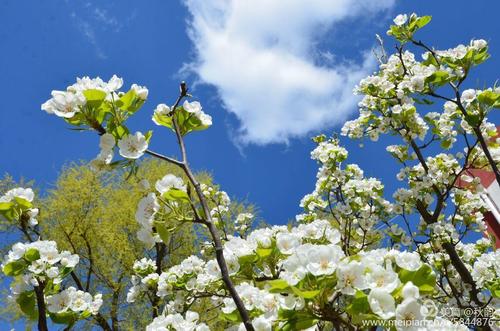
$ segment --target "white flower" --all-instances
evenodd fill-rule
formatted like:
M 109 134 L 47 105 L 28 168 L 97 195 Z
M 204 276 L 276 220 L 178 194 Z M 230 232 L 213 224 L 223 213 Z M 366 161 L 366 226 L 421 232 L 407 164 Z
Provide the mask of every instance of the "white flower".
M 271 331 L 272 329 L 272 321 L 271 321 L 267 318 L 265 316 L 261 315 L 256 318 L 254 318 L 252 322 L 252 326 L 253 326 L 255 331 Z
M 135 272 L 142 272 L 150 270 L 154 270 L 156 267 L 156 265 L 154 261 L 145 257 L 140 260 L 135 261 L 133 265 L 133 268 Z
M 58 313 L 63 312 L 67 310 L 71 302 L 71 299 L 69 295 L 69 292 L 66 290 L 54 295 L 48 296 L 46 297 L 47 307 L 48 311 L 52 313 Z
M 406 14 L 400 14 L 396 16 L 393 21 L 397 26 L 401 26 L 406 23 L 408 18 Z
M 344 258 L 344 254 L 340 247 L 334 245 L 322 246 L 317 246 L 310 250 L 308 255 L 309 259 L 309 262 L 306 267 L 310 273 L 316 276 L 323 275 L 328 275 L 332 274 L 335 270 L 338 263 L 343 256 Z
M 8 260 L 11 261 L 15 261 L 21 259 L 24 255 L 27 249 L 26 245 L 22 243 L 17 243 L 15 244 L 14 244 L 8 254 Z
M 112 150 L 115 145 L 115 139 L 113 135 L 108 133 L 104 133 L 100 138 L 99 147 L 100 147 L 102 151 L 108 151 Z
M 32 226 L 34 226 L 38 224 L 38 222 L 36 219 L 36 218 L 39 213 L 39 209 L 37 208 L 32 208 L 27 211 L 28 216 L 30 217 L 29 221 L 29 225 Z
M 92 297 L 89 293 L 81 291 L 76 291 L 72 296 L 70 305 L 70 309 L 76 312 L 82 312 L 89 309 L 92 303 Z
M 163 104 L 158 104 L 154 111 L 154 114 L 160 116 L 165 116 L 169 114 L 171 110 L 167 105 L 162 103 Z M 154 123 L 158 125 L 163 125 L 157 121 L 154 115 L 152 119 Z
M 136 94 L 140 99 L 144 100 L 147 98 L 148 94 L 148 90 L 146 87 L 140 86 L 136 84 L 132 84 L 131 88 Z
M 123 83 L 123 79 L 118 77 L 115 75 L 113 75 L 109 80 L 107 84 L 107 91 L 109 92 L 113 92 L 120 89 L 122 87 Z
M 461 100 L 467 103 L 473 102 L 476 97 L 476 90 L 472 89 L 467 89 L 462 92 Z
M 416 286 L 410 281 L 406 283 L 402 289 L 402 295 L 404 299 L 418 299 L 419 297 L 419 288 Z
M 54 114 L 57 116 L 65 118 L 72 118 L 77 112 L 81 112 L 79 107 L 85 105 L 86 101 L 85 97 L 79 92 L 75 93 L 71 92 L 59 91 L 51 91 L 52 98 L 47 101 L 41 105 L 41 109 L 45 111 L 50 114 Z
M 393 271 L 391 267 L 384 268 L 378 265 L 370 266 L 371 270 L 366 277 L 369 288 L 378 288 L 385 291 L 389 293 L 395 290 L 399 286 L 400 282 L 399 278 L 397 273 Z
M 90 305 L 89 310 L 91 313 L 91 314 L 96 315 L 98 312 L 103 303 L 102 296 L 103 295 L 99 293 L 95 295 L 94 296 L 93 301 Z
M 228 272 L 230 275 L 234 275 L 239 271 L 240 267 L 238 260 L 238 257 L 234 254 L 225 254 L 226 264 L 227 264 Z
M 201 113 L 202 109 L 202 108 L 201 104 L 197 101 L 189 102 L 186 100 L 183 104 L 183 108 L 188 112 L 190 113 L 197 114 Z
M 20 198 L 21 198 L 30 202 L 32 202 L 34 198 L 34 193 L 32 189 L 30 188 L 23 188 L 19 187 L 10 190 L 5 193 L 1 198 L 0 196 L 0 202 L 8 202 L 12 201 L 15 197 Z
M 488 45 L 486 41 L 482 39 L 477 39 L 479 40 L 471 40 L 470 45 L 473 48 L 478 51 L 483 49 L 484 48 Z
M 148 286 L 152 286 L 157 283 L 159 279 L 159 275 L 156 273 L 150 273 L 150 274 L 143 278 L 142 277 L 141 283 Z
M 139 286 L 135 285 L 130 288 L 127 294 L 126 301 L 129 303 L 133 303 L 138 297 L 141 292 L 141 290 L 140 292 L 141 286 Z
M 212 120 L 211 116 L 203 112 L 201 104 L 197 101 L 189 102 L 186 100 L 183 104 L 183 108 L 188 112 L 193 114 L 201 121 L 202 125 L 207 126 L 213 125 L 212 124 Z
M 284 254 L 292 254 L 295 248 L 299 246 L 300 245 L 300 241 L 297 237 L 296 235 L 293 235 L 289 233 L 278 233 L 276 237 L 276 245 L 280 252 Z
M 398 328 L 398 330 L 420 330 L 416 326 L 412 326 L 411 323 L 413 321 L 420 321 L 424 319 L 421 312 L 421 305 L 414 299 L 406 299 L 396 307 L 396 319 L 400 321 L 404 321 L 406 327 Z
M 152 248 L 155 244 L 156 240 L 155 236 L 153 235 L 151 227 L 147 227 L 143 226 L 138 230 L 137 235 L 138 239 L 145 244 L 148 249 Z
M 60 255 L 60 261 L 61 265 L 66 266 L 64 267 L 74 268 L 79 261 L 79 256 L 76 254 L 72 254 L 68 251 L 62 251 Z
M 419 269 L 421 267 L 422 263 L 418 254 L 414 252 L 398 252 L 395 257 L 396 264 L 400 267 L 407 270 L 411 271 L 415 271 Z
M 128 135 L 119 140 L 118 144 L 119 150 L 120 155 L 126 158 L 131 159 L 137 159 L 141 157 L 148 148 L 148 144 L 144 135 L 140 132 L 137 132 L 133 135 Z
M 151 192 L 145 197 L 140 200 L 138 206 L 135 216 L 137 222 L 143 225 L 147 224 L 151 224 L 154 216 L 160 209 L 160 205 L 157 200 L 156 194 Z
M 166 174 L 162 179 L 157 181 L 155 185 L 156 190 L 161 194 L 162 194 L 168 191 L 173 188 L 178 189 L 184 191 L 186 191 L 186 185 L 184 185 L 182 178 L 180 178 L 172 174 Z
M 371 290 L 368 296 L 368 301 L 372 312 L 384 319 L 392 318 L 395 314 L 395 300 L 390 294 L 383 290 L 378 288 L 376 288 Z
M 57 277 L 59 273 L 59 269 L 56 267 L 52 267 L 48 269 L 47 268 L 46 273 L 47 277 L 51 278 L 52 279 Z
M 340 289 L 342 293 L 350 295 L 354 295 L 357 289 L 366 289 L 367 287 L 365 276 L 363 275 L 364 269 L 363 265 L 359 262 L 355 261 L 352 261 L 348 263 L 342 263 L 338 266 L 337 271 L 338 282 L 337 285 Z

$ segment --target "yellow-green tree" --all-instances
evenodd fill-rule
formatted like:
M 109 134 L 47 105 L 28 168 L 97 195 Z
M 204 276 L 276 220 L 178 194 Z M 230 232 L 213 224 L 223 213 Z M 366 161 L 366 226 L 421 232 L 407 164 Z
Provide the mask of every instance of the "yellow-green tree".
M 63 168 L 59 177 L 52 188 L 48 190 L 38 202 L 40 209 L 38 232 L 43 239 L 56 241 L 60 250 L 67 250 L 80 256 L 80 264 L 66 281 L 85 291 L 97 291 L 103 293 L 104 304 L 97 316 L 77 325 L 77 329 L 89 329 L 95 325 L 106 330 L 132 330 L 143 329 L 162 308 L 154 293 L 142 297 L 132 305 L 127 304 L 126 297 L 135 260 L 147 256 L 159 263 L 161 270 L 178 263 L 190 255 L 199 253 L 199 243 L 206 238 L 205 230 L 188 222 L 184 223 L 165 220 L 171 230 L 168 242 L 149 251 L 137 238 L 138 223 L 134 220 L 138 202 L 144 195 L 144 179 L 152 185 L 167 173 L 183 176 L 177 168 L 165 162 L 153 159 L 145 159 L 132 177 L 128 172 L 119 169 L 101 172 L 97 171 L 85 163 L 71 163 Z M 253 206 L 233 201 L 231 208 L 235 214 L 241 212 L 253 212 Z M 3 310 L 2 317 L 14 320 L 20 317 L 14 305 L 10 305 Z M 2 222 L 2 230 L 6 235 L 14 233 L 14 241 L 18 239 L 20 231 L 16 231 L 16 225 Z M 1 193 L 15 185 L 11 177 L 6 176 L 0 183 Z M 211 176 L 206 173 L 198 173 L 197 177 L 202 182 L 213 186 Z M 193 309 L 210 313 L 201 301 Z M 12 243 L 8 242 L 3 248 L 8 249 Z M 227 227 L 232 228 L 230 222 L 226 218 Z M 31 238 L 35 240 L 38 234 L 34 233 Z

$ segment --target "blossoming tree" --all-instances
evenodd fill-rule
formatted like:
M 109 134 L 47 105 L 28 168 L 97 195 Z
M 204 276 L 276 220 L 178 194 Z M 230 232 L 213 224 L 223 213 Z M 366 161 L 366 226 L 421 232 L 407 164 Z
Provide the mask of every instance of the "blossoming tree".
M 485 229 L 482 214 L 488 207 L 481 198 L 482 187 L 478 181 L 466 175 L 468 168 L 491 168 L 500 184 L 499 160 L 500 147 L 495 126 L 487 121 L 488 112 L 500 106 L 500 89 L 496 87 L 481 90 L 461 89 L 471 70 L 489 57 L 485 40 L 475 40 L 448 50 L 438 50 L 415 38 L 415 32 L 430 22 L 430 16 L 398 15 L 388 33 L 398 41 L 395 54 L 381 56 L 379 70 L 361 81 L 355 91 L 362 96 L 359 117 L 345 124 L 341 133 L 355 139 L 369 137 L 374 140 L 384 134 L 398 137 L 401 144 L 387 146 L 387 151 L 402 166 L 397 178 L 405 183 L 388 201 L 380 180 L 365 177 L 358 165 L 346 163 L 349 155 L 336 138 L 314 137 L 317 146 L 310 155 L 319 165 L 315 189 L 300 202 L 305 212 L 297 216 L 297 227 L 276 226 L 248 231 L 245 225 L 253 215 L 241 214 L 233 221 L 238 225 L 229 230 L 222 221 L 227 215 L 227 196 L 216 188 L 200 184 L 189 166 L 184 137 L 209 128 L 213 121 L 196 101 L 190 102 L 186 83 L 181 83 L 179 96 L 171 108 L 161 103 L 153 113 L 153 122 L 172 131 L 180 148 L 180 160 L 147 149 L 152 133 L 130 132 L 127 120 L 142 107 L 148 93 L 147 89 L 134 84 L 128 92 L 121 92 L 122 80 L 114 76 L 106 83 L 100 79 L 82 78 L 64 91 L 53 91 L 51 99 L 42 105 L 43 110 L 63 118 L 71 125 L 94 129 L 101 137 L 99 154 L 93 162 L 97 171 L 105 171 L 108 167 L 125 166 L 135 172 L 138 160 L 145 153 L 180 167 L 188 180 L 167 173 L 146 193 L 138 206 L 136 219 L 140 224 L 139 239 L 158 254 L 176 222 L 190 222 L 205 226 L 211 237 L 203 250 L 170 268 L 163 268 L 146 256 L 134 264 L 134 275 L 127 299 L 131 304 L 145 292 L 154 291 L 157 312 L 147 330 L 208 330 L 207 320 L 189 309 L 201 298 L 211 298 L 214 309 L 220 310 L 219 317 L 232 325 L 232 330 L 349 330 L 377 328 L 467 330 L 467 325 L 491 331 L 499 314 L 500 280 L 500 257 L 489 238 L 468 240 Z M 71 288 L 62 290 L 57 284 L 69 273 L 77 258 L 58 251 L 49 241 L 14 245 L 3 265 L 3 271 L 9 275 L 23 278 L 25 286 L 13 292 L 27 314 L 38 314 L 40 329 L 44 329 L 45 314 L 57 321 L 70 316 L 69 322 L 98 312 L 100 298 Z M 35 224 L 36 211 L 30 204 L 32 196 L 28 189 L 16 189 L 1 197 L 0 210 L 4 216 L 21 222 L 26 230 Z M 122 158 L 113 162 L 115 150 Z M 413 52 L 420 52 L 423 60 L 419 61 Z M 458 179 L 469 184 L 457 186 Z

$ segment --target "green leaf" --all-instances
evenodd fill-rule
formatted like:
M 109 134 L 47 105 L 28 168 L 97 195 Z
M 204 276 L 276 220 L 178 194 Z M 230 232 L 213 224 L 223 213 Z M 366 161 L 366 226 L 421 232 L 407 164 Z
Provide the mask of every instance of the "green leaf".
M 22 260 L 17 260 L 19 261 L 13 261 L 4 265 L 3 270 L 4 274 L 8 276 L 15 276 L 19 275 L 24 271 L 27 266 L 26 262 Z
M 30 262 L 32 262 L 37 260 L 40 258 L 40 254 L 38 250 L 34 248 L 31 248 L 27 250 L 24 255 L 24 258 Z
M 485 91 L 484 91 L 477 96 L 478 101 L 491 107 L 492 106 L 494 106 L 500 99 L 500 94 L 492 91 L 487 90 Z
M 68 325 L 73 324 L 78 320 L 78 315 L 71 311 L 67 311 L 69 312 L 57 313 L 49 313 L 49 315 L 52 321 L 57 324 L 64 324 Z
M 15 202 L 24 209 L 29 209 L 33 207 L 32 203 L 27 200 L 16 196 L 17 197 L 14 197 Z
M 229 314 L 222 313 L 222 317 L 227 320 L 231 322 L 236 323 L 241 322 L 241 318 L 239 313 L 238 310 L 236 310 Z
M 28 318 L 32 320 L 36 320 L 38 317 L 38 312 L 36 308 L 36 299 L 34 291 L 25 291 L 27 292 L 23 292 L 15 299 L 18 304 L 22 312 L 27 315 Z
M 417 19 L 415 24 L 419 29 L 423 27 L 428 24 L 431 21 L 432 17 L 433 16 L 422 16 Z
M 0 202 L 0 212 L 3 211 L 9 210 L 13 205 L 13 203 L 11 202 Z
M 272 248 L 258 248 L 256 251 L 257 255 L 261 258 L 264 258 L 270 256 L 273 250 Z
M 448 139 L 446 140 L 442 140 L 440 144 L 443 149 L 449 149 L 451 147 L 452 143 L 452 141 Z
M 145 101 L 137 96 L 135 90 L 131 89 L 126 93 L 119 98 L 120 99 L 116 101 L 116 104 L 120 109 L 132 114 L 139 110 L 141 108 Z
M 172 188 L 165 192 L 162 196 L 163 198 L 169 200 L 174 201 L 189 202 L 190 200 L 188 194 L 184 191 L 176 188 Z
M 370 312 L 370 308 L 367 295 L 363 292 L 358 290 L 355 294 L 353 299 L 351 303 L 347 306 L 346 311 L 352 316 L 363 313 L 368 313 Z
M 154 131 L 150 130 L 145 134 L 145 139 L 148 144 L 149 144 L 151 137 L 152 139 L 153 132 Z
M 64 278 L 65 277 L 69 274 L 70 274 L 73 269 L 73 268 L 68 267 L 64 267 L 60 273 L 60 278 Z
M 465 117 L 466 120 L 468 124 L 472 126 L 472 127 L 476 127 L 480 124 L 481 120 L 479 116 L 480 115 L 473 114 L 475 115 L 469 114 L 468 113 Z
M 170 239 L 171 234 L 170 233 L 165 224 L 166 223 L 155 222 L 154 226 L 155 226 L 156 231 L 159 235 L 162 241 L 166 244 L 168 244 Z
M 308 312 L 300 311 L 279 309 L 278 315 L 280 320 L 285 320 L 286 322 L 281 326 L 280 331 L 290 331 L 303 330 L 311 327 L 315 325 L 318 321 L 317 317 Z
M 426 78 L 426 82 L 434 85 L 441 86 L 449 82 L 450 81 L 450 77 L 448 72 L 444 71 L 436 71 L 430 76 Z
M 421 294 L 430 294 L 434 292 L 436 283 L 436 275 L 430 266 L 424 263 L 419 269 L 415 271 L 411 271 L 402 269 L 398 272 L 400 280 L 404 284 L 410 281 L 419 288 Z
M 248 255 L 242 256 L 240 256 L 238 260 L 240 264 L 240 265 L 251 264 L 252 264 L 257 261 L 257 256 L 252 254 Z
M 155 123 L 159 125 L 164 126 L 173 130 L 174 130 L 173 125 L 172 116 L 164 114 L 153 113 L 153 119 L 155 122 Z
M 282 292 L 290 287 L 288 283 L 285 280 L 281 279 L 274 279 L 276 280 L 271 280 L 266 283 L 269 285 L 270 285 L 269 292 L 274 293 L 278 293 Z
M 303 291 L 299 289 L 296 287 L 292 287 L 292 291 L 297 295 L 305 299 L 311 299 L 317 296 L 320 292 L 320 290 L 311 290 Z
M 86 123 L 86 121 L 85 116 L 81 113 L 76 113 L 73 117 L 69 118 L 64 118 L 65 121 L 70 124 L 76 126 L 80 126 Z
M 104 91 L 95 89 L 91 89 L 83 91 L 83 95 L 84 95 L 87 101 L 87 103 L 99 103 L 103 101 L 106 97 L 107 94 Z

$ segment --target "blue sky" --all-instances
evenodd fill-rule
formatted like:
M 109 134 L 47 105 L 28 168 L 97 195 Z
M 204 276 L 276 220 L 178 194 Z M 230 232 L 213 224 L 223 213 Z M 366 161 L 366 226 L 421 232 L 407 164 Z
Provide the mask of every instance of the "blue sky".
M 500 64 L 500 44 L 496 35 L 499 4 L 492 1 L 394 1 L 367 2 L 337 1 L 334 7 L 323 10 L 320 0 L 317 6 L 304 1 L 294 1 L 288 7 L 260 6 L 249 8 L 215 8 L 207 1 L 192 0 L 186 1 L 25 1 L 5 0 L 0 3 L 2 49 L 0 53 L 0 88 L 3 96 L 0 108 L 0 172 L 8 172 L 16 178 L 34 179 L 44 189 L 50 188 L 64 163 L 75 160 L 92 159 L 99 152 L 95 134 L 69 131 L 63 121 L 40 110 L 40 104 L 49 98 L 51 89 L 63 89 L 79 75 L 100 76 L 107 80 L 113 73 L 124 78 L 126 87 L 133 83 L 147 86 L 150 91 L 149 100 L 129 125 L 135 130 L 155 129 L 152 148 L 159 152 L 172 155 L 177 151 L 173 135 L 150 122 L 151 112 L 160 101 L 171 105 L 177 93 L 177 84 L 182 78 L 194 85 L 192 92 L 214 119 L 214 125 L 206 132 L 193 134 L 187 140 L 191 163 L 196 170 L 208 170 L 229 194 L 256 203 L 267 221 L 276 224 L 284 224 L 299 211 L 298 203 L 302 196 L 313 189 L 317 165 L 308 157 L 312 146 L 309 137 L 318 132 L 332 133 L 340 130 L 341 122 L 356 115 L 355 100 L 349 93 L 358 76 L 370 71 L 370 49 L 374 43 L 374 32 L 383 35 L 395 14 L 402 12 L 433 15 L 433 21 L 419 36 L 438 48 L 449 48 L 477 37 L 489 40 L 492 59 L 474 72 L 471 87 L 491 86 L 498 77 L 495 70 Z M 351 153 L 351 161 L 359 163 L 368 175 L 384 178 L 389 195 L 398 187 L 395 179 L 396 165 L 385 153 L 384 144 L 366 142 L 362 150 L 355 141 L 343 140 Z M 386 37 L 387 48 L 394 43 Z

